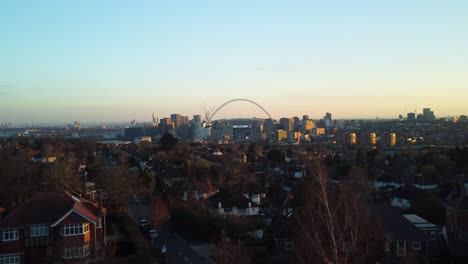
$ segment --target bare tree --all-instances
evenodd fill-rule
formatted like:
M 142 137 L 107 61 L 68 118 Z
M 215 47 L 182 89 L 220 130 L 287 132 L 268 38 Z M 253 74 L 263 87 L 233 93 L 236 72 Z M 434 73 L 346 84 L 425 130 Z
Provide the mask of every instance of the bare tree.
M 369 238 L 364 234 L 369 231 L 368 227 L 363 225 L 370 218 L 364 206 L 364 202 L 361 201 L 356 194 L 345 185 L 332 185 L 323 166 L 317 161 L 309 163 L 309 175 L 305 180 L 303 192 L 303 205 L 297 210 L 298 214 L 296 217 L 298 234 L 301 243 L 296 249 L 296 258 L 299 263 L 328 263 L 333 264 L 350 262 L 350 260 L 365 257 L 369 252 L 369 246 L 365 240 Z
M 230 239 L 223 235 L 217 240 L 216 245 L 216 264 L 247 264 L 251 263 L 251 262 L 248 250 L 243 246 L 241 245 L 239 241 L 235 242 L 230 240 Z

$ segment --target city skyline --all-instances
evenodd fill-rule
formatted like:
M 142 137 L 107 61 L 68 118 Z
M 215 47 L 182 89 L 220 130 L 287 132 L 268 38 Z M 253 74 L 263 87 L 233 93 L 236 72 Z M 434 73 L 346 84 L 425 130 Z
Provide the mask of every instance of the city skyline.
M 265 107 L 275 119 L 307 114 L 316 119 L 330 111 L 336 119 L 357 119 L 394 118 L 429 106 L 438 117 L 468 114 L 464 100 L 468 95 L 467 83 L 468 35 L 466 31 L 468 3 L 460 2 L 449 5 L 435 1 L 377 3 L 370 1 L 346 2 L 339 5 L 330 3 L 255 1 L 218 2 L 206 1 L 196 3 L 148 1 L 133 3 L 121 1 L 81 2 L 73 3 L 46 1 L 25 3 L 7 2 L 0 3 L 0 30 L 3 34 L 0 48 L 0 123 L 61 123 L 76 120 L 83 122 L 127 122 L 132 119 L 151 122 L 151 113 L 156 112 L 160 118 L 175 113 L 186 115 L 203 114 L 203 105 L 216 108 L 228 100 L 241 97 L 253 100 Z M 266 117 L 260 110 L 241 102 L 219 112 L 217 117 Z

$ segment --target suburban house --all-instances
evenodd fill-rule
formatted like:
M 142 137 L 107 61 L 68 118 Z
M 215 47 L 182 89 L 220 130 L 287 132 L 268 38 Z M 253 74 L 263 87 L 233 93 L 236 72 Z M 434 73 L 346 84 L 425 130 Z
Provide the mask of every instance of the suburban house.
M 446 224 L 449 240 L 461 240 L 468 241 L 468 195 L 465 195 L 459 200 L 451 204 L 445 204 L 446 210 Z
M 87 263 L 104 256 L 104 247 L 106 243 L 105 226 L 106 209 L 102 207 L 101 202 L 96 203 L 86 199 L 74 196 L 68 192 L 44 192 L 36 194 L 33 198 L 7 215 L 0 224 L 0 263 Z
M 440 231 L 440 228 L 436 225 L 429 222 L 425 219 L 415 214 L 403 214 L 403 217 L 407 220 L 417 228 L 422 231 L 429 235 L 430 235 L 432 240 L 436 240 L 437 237 Z
M 260 205 L 262 200 L 267 197 L 266 196 L 266 192 L 265 188 L 261 186 L 261 185 L 254 182 L 247 182 L 233 187 L 233 192 L 240 193 L 258 205 Z
M 204 200 L 218 192 L 217 188 L 216 188 L 209 184 L 205 183 L 201 181 L 186 179 L 181 180 L 177 180 L 173 181 L 170 187 L 175 191 L 179 193 L 184 201 L 193 200 Z
M 403 216 L 398 208 L 389 205 L 385 203 L 380 203 L 376 204 L 371 204 L 370 207 L 382 224 L 385 232 L 385 250 L 387 255 L 392 259 L 398 259 L 404 263 L 411 256 L 418 255 L 429 256 L 429 243 L 431 240 L 431 236 L 422 231 L 415 226 Z
M 259 214 L 259 206 L 255 203 L 250 200 L 243 195 L 239 193 L 218 192 L 205 200 L 208 207 L 212 210 L 219 214 L 224 215 L 247 216 L 253 216 Z
M 396 188 L 390 192 L 391 198 L 391 205 L 394 206 L 404 209 L 407 209 L 411 207 L 412 203 L 419 199 L 424 197 L 425 193 L 420 189 L 412 185 L 406 185 Z

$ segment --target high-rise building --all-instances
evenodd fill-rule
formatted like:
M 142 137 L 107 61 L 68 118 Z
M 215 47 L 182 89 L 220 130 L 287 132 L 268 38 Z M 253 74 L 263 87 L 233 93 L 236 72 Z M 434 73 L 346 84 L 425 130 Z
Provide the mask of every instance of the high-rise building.
M 175 128 L 174 124 L 172 120 L 173 119 L 165 118 L 161 118 L 159 126 L 161 134 L 163 134 Z
M 410 121 L 415 121 L 416 119 L 416 114 L 412 112 L 408 113 L 407 114 L 407 120 Z
M 307 115 L 303 115 L 303 122 L 305 120 L 309 120 L 309 116 Z
M 292 118 L 293 122 L 293 127 L 294 131 L 299 131 L 300 124 L 300 120 L 299 117 L 294 117 Z
M 371 132 L 369 136 L 369 141 L 370 145 L 376 145 L 377 143 L 377 134 L 375 132 Z
M 157 126 L 158 124 L 158 118 L 156 114 L 157 113 L 152 113 L 152 124 L 153 126 Z
M 280 124 L 282 127 L 286 132 L 290 132 L 294 130 L 294 120 L 292 118 L 288 118 L 284 117 L 280 119 Z
M 355 132 L 352 132 L 345 134 L 345 140 L 346 144 L 354 145 L 357 144 L 357 136 Z
M 390 133 L 385 133 L 384 138 L 383 137 L 384 142 L 383 142 L 385 146 L 395 146 L 397 143 L 397 137 L 396 133 L 392 132 Z
M 312 134 L 313 132 L 314 127 L 315 129 L 315 124 L 313 120 L 310 120 L 306 119 L 308 120 L 303 120 L 302 125 L 302 133 L 305 134 Z
M 332 114 L 328 112 L 327 112 L 324 118 L 325 126 L 325 127 L 329 127 L 332 126 Z
M 270 138 L 275 130 L 276 130 L 276 126 L 273 120 L 273 119 L 269 118 L 271 119 L 266 119 L 264 123 L 264 132 L 267 136 L 267 138 Z
M 427 121 L 433 121 L 435 120 L 435 116 L 433 110 L 432 112 L 430 108 L 423 108 L 423 112 L 424 120 Z

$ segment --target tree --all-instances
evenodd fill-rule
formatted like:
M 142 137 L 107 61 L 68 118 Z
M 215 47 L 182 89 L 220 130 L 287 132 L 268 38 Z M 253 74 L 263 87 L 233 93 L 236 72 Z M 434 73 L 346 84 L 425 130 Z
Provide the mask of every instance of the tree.
M 156 196 L 152 201 L 150 208 L 151 219 L 152 223 L 155 228 L 160 228 L 165 225 L 170 218 L 170 215 L 169 208 L 165 200 L 163 200 L 160 196 Z
M 226 237 L 226 236 L 222 235 L 216 242 L 216 263 L 221 264 L 247 264 L 251 263 L 251 262 L 248 250 L 243 246 L 241 245 L 239 241 L 235 242 Z
M 383 245 L 378 243 L 384 241 L 379 230 L 370 230 L 372 220 L 370 214 L 356 194 L 346 185 L 333 186 L 328 178 L 323 165 L 316 161 L 308 166 L 308 176 L 304 181 L 303 204 L 297 211 L 297 232 L 302 244 L 296 248 L 296 258 L 299 263 L 346 263 L 352 260 L 356 262 L 365 262 L 365 256 L 378 255 L 378 252 L 383 252 Z
M 165 133 L 161 138 L 159 142 L 159 144 L 162 150 L 170 150 L 175 146 L 178 144 L 178 139 L 171 134 L 169 133 Z
M 117 214 L 122 212 L 126 212 L 130 198 L 132 189 L 137 189 L 135 178 L 135 174 L 129 173 L 128 167 L 122 165 L 109 168 L 105 170 L 103 175 L 98 179 L 101 186 L 107 195 L 107 199 L 108 203 L 107 207 L 113 212 Z
M 281 150 L 275 149 L 271 149 L 267 154 L 267 158 L 276 165 L 283 163 L 285 160 L 285 155 Z

